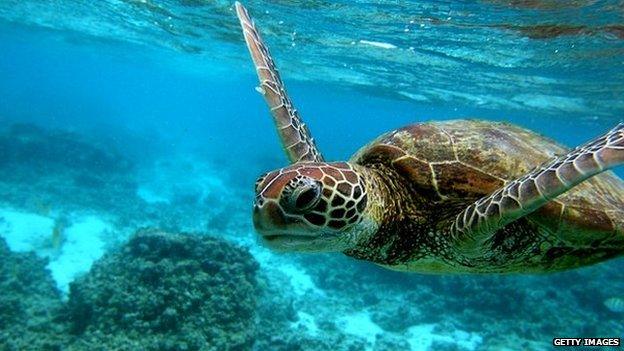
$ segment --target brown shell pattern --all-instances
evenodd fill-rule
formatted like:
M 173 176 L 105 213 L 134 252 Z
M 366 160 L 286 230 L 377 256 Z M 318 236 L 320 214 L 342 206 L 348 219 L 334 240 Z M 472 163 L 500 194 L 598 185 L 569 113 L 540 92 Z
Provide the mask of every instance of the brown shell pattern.
M 474 120 L 453 120 L 455 121 L 432 122 L 412 125 L 384 134 L 357 152 L 352 159 L 356 163 L 367 165 L 379 163 L 393 167 L 416 185 L 420 195 L 442 202 L 449 200 L 470 202 L 492 192 L 505 184 L 558 155 L 566 154 L 568 148 L 536 133 L 511 124 Z M 612 172 L 608 171 L 583 182 L 527 217 L 533 223 L 557 236 L 559 240 L 575 246 L 612 238 L 614 232 L 624 233 L 624 182 Z

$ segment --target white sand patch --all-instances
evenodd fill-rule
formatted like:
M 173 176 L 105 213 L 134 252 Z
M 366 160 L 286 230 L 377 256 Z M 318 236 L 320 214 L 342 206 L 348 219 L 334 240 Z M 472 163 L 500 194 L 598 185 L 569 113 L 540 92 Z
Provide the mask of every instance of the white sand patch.
M 376 47 L 386 49 L 395 49 L 398 47 L 394 45 L 389 43 L 383 42 L 374 41 L 364 40 L 360 40 L 359 43 L 362 44 Z
M 11 251 L 20 252 L 26 252 L 44 248 L 51 243 L 52 232 L 54 227 L 54 219 L 30 213 L 22 212 L 10 209 L 0 209 L 0 234 L 6 241 Z
M 49 263 L 48 266 L 60 290 L 67 292 L 69 288 L 69 283 L 74 280 L 77 276 L 88 271 L 95 260 L 101 257 L 105 251 L 105 244 L 102 238 L 107 234 L 112 232 L 109 224 L 94 216 L 82 217 L 65 231 L 65 241 L 62 246 L 60 255 Z
M 312 315 L 301 311 L 297 312 L 297 314 L 299 319 L 290 326 L 294 329 L 298 329 L 301 328 L 305 329 L 308 335 L 313 336 L 317 336 L 319 333 L 319 329 L 315 319 Z
M 476 350 L 481 344 L 483 340 L 481 336 L 475 333 L 471 333 L 461 330 L 455 330 L 451 336 L 455 343 L 461 347 L 467 350 Z
M 139 186 L 137 190 L 137 196 L 139 197 L 146 202 L 150 204 L 161 203 L 169 203 L 170 199 L 166 197 L 161 194 L 154 192 L 154 190 L 144 186 Z
M 482 338 L 478 334 L 470 333 L 460 330 L 455 330 L 451 331 L 447 334 L 438 334 L 434 332 L 436 325 L 434 324 L 423 324 L 409 327 L 405 335 L 412 351 L 427 351 L 431 346 L 434 341 L 456 345 L 459 350 L 472 351 L 476 349 L 482 342 Z
M 316 286 L 312 280 L 311 276 L 301 269 L 292 264 L 282 264 L 277 268 L 284 274 L 289 277 L 293 292 L 297 295 L 301 296 L 307 293 L 314 293 L 325 296 L 324 292 Z
M 374 344 L 378 334 L 383 334 L 384 330 L 380 326 L 373 322 L 368 312 L 358 312 L 358 313 L 347 315 L 338 319 L 336 325 L 345 333 L 359 337 L 367 341 L 370 345 Z
M 236 240 L 238 244 L 249 247 L 250 252 L 255 259 L 259 262 L 261 266 L 266 266 L 270 264 L 274 259 L 276 255 L 271 252 L 267 249 L 257 244 L 257 240 L 251 239 L 251 235 L 242 236 Z
M 105 251 L 105 244 L 104 239 L 107 235 L 112 237 L 113 228 L 110 224 L 95 216 L 85 216 L 73 218 L 67 222 L 67 226 L 55 234 L 54 230 L 56 223 L 55 219 L 30 213 L 9 209 L 0 209 L 0 234 L 6 241 L 11 251 L 22 252 L 34 251 L 39 257 L 49 258 L 48 268 L 61 291 L 68 292 L 70 282 L 74 280 L 78 275 L 87 272 L 94 261 L 101 257 Z
M 324 296 L 326 295 L 324 291 L 316 286 L 311 277 L 305 270 L 293 264 L 292 261 L 283 258 L 264 247 L 258 245 L 249 245 L 250 242 L 242 240 L 241 243 L 247 243 L 250 248 L 250 252 L 263 268 L 273 269 L 287 276 L 290 282 L 292 292 L 298 296 L 302 296 L 306 294 L 316 294 L 320 296 Z
M 410 327 L 406 332 L 407 340 L 411 347 L 411 351 L 427 351 L 433 342 L 435 337 L 433 333 L 434 327 L 435 329 L 435 324 L 424 324 Z

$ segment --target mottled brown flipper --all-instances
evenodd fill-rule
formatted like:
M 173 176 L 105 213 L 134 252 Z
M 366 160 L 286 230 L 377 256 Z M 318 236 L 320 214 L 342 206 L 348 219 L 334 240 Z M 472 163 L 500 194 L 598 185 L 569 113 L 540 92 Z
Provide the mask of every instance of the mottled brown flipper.
M 591 141 L 552 161 L 507 184 L 502 188 L 470 205 L 457 216 L 451 227 L 451 231 L 459 251 L 468 256 L 480 256 L 487 247 L 486 243 L 497 230 L 518 219 L 531 213 L 585 180 L 608 169 L 615 167 L 624 163 L 624 124 L 620 124 L 604 135 Z
M 286 92 L 285 88 L 274 62 L 266 45 L 265 45 L 247 11 L 240 3 L 236 2 L 236 10 L 243 32 L 245 40 L 255 66 L 260 81 L 260 85 L 257 90 L 263 95 L 271 111 L 277 130 L 285 151 L 291 163 L 304 162 L 322 162 L 323 158 L 316 146 L 307 127 L 302 121 Z

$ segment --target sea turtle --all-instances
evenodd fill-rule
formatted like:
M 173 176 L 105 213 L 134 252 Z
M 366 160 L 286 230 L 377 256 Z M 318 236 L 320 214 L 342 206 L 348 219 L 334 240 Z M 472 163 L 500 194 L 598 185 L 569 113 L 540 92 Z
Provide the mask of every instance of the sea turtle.
M 256 181 L 253 214 L 254 225 L 266 245 L 279 251 L 338 252 L 397 270 L 431 273 L 488 273 L 557 271 L 591 264 L 624 254 L 624 182 L 608 169 L 624 163 L 624 124 L 620 124 L 605 134 L 572 150 L 533 132 L 511 124 L 476 120 L 437 121 L 410 125 L 382 135 L 361 149 L 348 162 L 326 162 L 287 94 L 271 56 L 248 13 L 240 3 L 236 3 L 236 11 L 260 81 L 259 91 L 267 101 L 287 156 L 292 164 L 262 176 Z

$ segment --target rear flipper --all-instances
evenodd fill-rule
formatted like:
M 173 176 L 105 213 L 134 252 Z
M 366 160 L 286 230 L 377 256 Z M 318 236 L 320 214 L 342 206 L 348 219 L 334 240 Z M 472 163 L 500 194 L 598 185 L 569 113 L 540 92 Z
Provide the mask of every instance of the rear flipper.
M 487 249 L 485 244 L 497 230 L 514 221 L 531 213 L 547 203 L 552 199 L 565 192 L 587 179 L 608 169 L 624 164 L 624 124 L 621 123 L 607 133 L 532 171 L 522 177 L 511 182 L 492 194 L 478 200 L 458 214 L 451 226 L 451 233 L 456 248 L 465 255 L 475 257 L 479 256 Z

